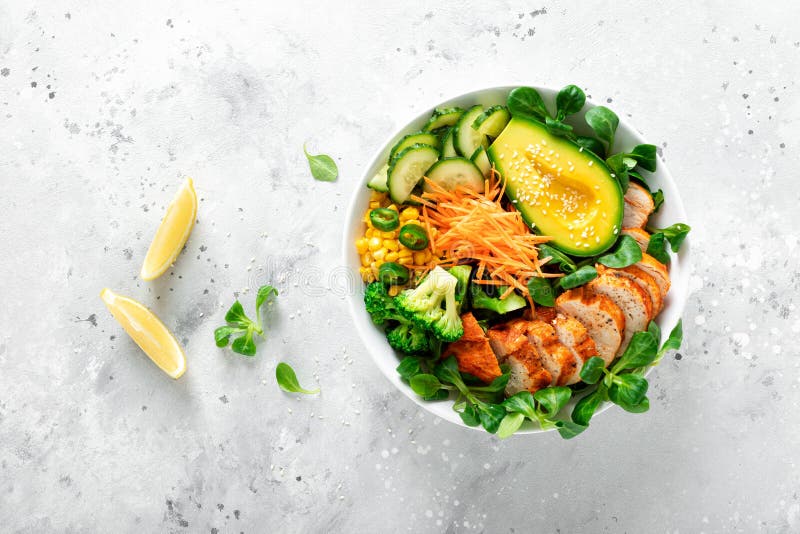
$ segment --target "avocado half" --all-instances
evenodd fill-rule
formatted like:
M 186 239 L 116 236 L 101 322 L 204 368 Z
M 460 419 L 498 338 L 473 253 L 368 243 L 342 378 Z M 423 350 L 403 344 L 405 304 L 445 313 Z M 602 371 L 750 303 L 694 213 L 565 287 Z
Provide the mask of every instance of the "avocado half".
M 624 205 L 622 189 L 602 159 L 564 138 L 551 135 L 542 123 L 514 117 L 486 152 L 496 169 L 506 181 L 506 194 L 527 223 L 535 232 L 553 238 L 549 243 L 564 252 L 576 256 L 592 256 L 603 252 L 613 245 L 620 231 Z

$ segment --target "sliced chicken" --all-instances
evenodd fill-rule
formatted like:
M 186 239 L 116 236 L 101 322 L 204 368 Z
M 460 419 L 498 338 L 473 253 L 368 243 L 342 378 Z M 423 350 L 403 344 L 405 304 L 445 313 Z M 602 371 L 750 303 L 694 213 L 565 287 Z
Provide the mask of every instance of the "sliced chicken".
M 502 374 L 496 357 L 489 343 L 489 339 L 471 313 L 466 313 L 461 316 L 465 334 L 457 341 L 449 344 L 444 353 L 454 355 L 458 363 L 459 370 L 473 375 L 487 384 Z
M 535 310 L 535 319 L 543 321 L 550 324 L 555 320 L 557 313 L 554 307 L 537 306 Z
M 623 339 L 615 355 L 620 355 L 627 347 L 634 333 L 646 329 L 652 313 L 652 306 L 649 295 L 634 282 L 611 269 L 606 270 L 586 286 L 596 294 L 604 295 L 613 301 L 624 314 L 625 318 L 623 334 Z
M 596 346 L 583 324 L 575 318 L 561 314 L 558 314 L 553 324 L 560 342 L 570 350 L 576 358 L 579 367 L 578 374 L 584 362 L 590 358 L 599 355 Z
M 556 300 L 556 308 L 558 312 L 566 316 L 571 317 L 582 323 L 596 346 L 597 354 L 608 364 L 614 359 L 623 339 L 625 327 L 625 316 L 620 308 L 609 298 L 601 294 L 594 293 L 585 286 L 563 292 Z
M 658 285 L 661 291 L 662 300 L 666 298 L 668 292 L 670 287 L 670 278 L 666 266 L 651 256 L 645 253 L 642 257 L 642 260 L 635 265 L 635 266 L 651 276 Z
M 633 265 L 628 267 L 620 269 L 613 269 L 618 273 L 634 282 L 642 288 L 648 295 L 651 302 L 652 311 L 651 320 L 661 311 L 663 305 L 663 299 L 660 288 L 653 277 L 643 270 Z
M 510 378 L 505 390 L 506 396 L 510 396 L 525 390 L 533 393 L 552 384 L 552 377 L 548 371 L 543 367 L 540 357 L 535 348 L 531 344 L 526 342 L 515 352 L 508 354 L 506 361 L 510 369 Z
M 528 331 L 528 338 L 540 356 L 543 367 L 550 373 L 552 380 L 552 385 L 562 386 L 577 383 L 580 379 L 579 375 L 580 369 L 578 361 L 574 354 L 560 342 L 552 325 L 540 320 L 531 321 Z
M 651 237 L 649 233 L 641 228 L 636 227 L 630 228 L 623 227 L 621 234 L 630 236 L 634 238 L 641 249 L 643 253 L 646 252 L 649 245 L 650 237 Z
M 622 228 L 644 228 L 650 215 L 654 210 L 655 206 L 651 195 L 645 188 L 635 183 L 631 182 L 624 196 L 624 206 Z
M 528 344 L 527 334 L 528 322 L 522 319 L 516 319 L 491 327 L 487 332 L 490 345 L 496 356 L 500 362 L 504 362 L 509 354 L 519 351 L 523 346 Z

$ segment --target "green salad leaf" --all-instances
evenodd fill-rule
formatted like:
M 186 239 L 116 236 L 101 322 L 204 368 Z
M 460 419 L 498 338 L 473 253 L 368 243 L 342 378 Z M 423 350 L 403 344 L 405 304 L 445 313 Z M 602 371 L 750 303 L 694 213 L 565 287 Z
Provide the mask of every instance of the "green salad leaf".
M 570 289 L 584 285 L 594 279 L 598 276 L 597 270 L 592 265 L 584 265 L 574 272 L 563 277 L 559 282 L 560 287 L 564 289 Z
M 670 258 L 666 248 L 667 246 L 667 241 L 663 232 L 656 232 L 650 236 L 650 238 L 646 252 L 648 254 L 663 264 L 669 263 Z
M 535 303 L 544 306 L 551 307 L 555 306 L 555 293 L 548 279 L 539 277 L 531 277 L 527 283 L 529 294 Z
M 619 118 L 615 113 L 606 107 L 602 106 L 597 106 L 588 110 L 585 116 L 586 122 L 599 138 L 607 143 L 607 148 L 606 153 L 613 153 L 614 136 L 619 124 Z
M 567 116 L 579 112 L 584 106 L 586 99 L 584 92 L 578 87 L 574 85 L 568 85 L 559 91 L 556 98 L 556 119 L 561 121 Z
M 258 289 L 256 299 L 256 319 L 252 320 L 245 312 L 239 300 L 234 302 L 226 313 L 225 318 L 227 325 L 219 326 L 214 332 L 215 343 L 219 348 L 231 345 L 232 350 L 239 354 L 247 356 L 254 356 L 256 352 L 255 336 L 264 336 L 262 312 L 263 306 L 278 295 L 277 289 L 269 285 L 264 285 Z
M 304 143 L 303 149 L 306 157 L 313 177 L 318 181 L 333 182 L 338 178 L 338 168 L 333 159 L 329 156 L 324 154 L 316 155 L 309 154 Z
M 597 261 L 601 264 L 613 268 L 622 268 L 627 267 L 641 261 L 642 257 L 641 249 L 635 239 L 627 235 L 622 235 L 618 241 L 618 245 L 612 253 L 601 256 Z
M 544 122 L 549 113 L 540 94 L 535 89 L 528 87 L 520 87 L 512 90 L 507 99 L 507 106 L 512 115 Z
M 310 390 L 302 388 L 299 383 L 295 372 L 291 366 L 283 362 L 279 362 L 276 368 L 276 380 L 280 388 L 285 391 L 291 393 L 315 394 L 320 392 L 318 388 L 314 390 Z

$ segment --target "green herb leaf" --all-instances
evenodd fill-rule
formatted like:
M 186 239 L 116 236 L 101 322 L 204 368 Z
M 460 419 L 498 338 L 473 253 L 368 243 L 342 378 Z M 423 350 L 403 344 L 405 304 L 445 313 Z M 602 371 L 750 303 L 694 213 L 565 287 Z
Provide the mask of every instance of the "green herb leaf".
M 584 106 L 586 99 L 584 92 L 578 87 L 574 85 L 568 85 L 560 90 L 556 98 L 556 119 L 561 121 L 567 116 L 579 112 Z
M 605 159 L 605 148 L 601 141 L 593 137 L 585 136 L 576 136 L 575 142 L 581 147 L 593 153 L 602 159 Z
M 256 310 L 260 309 L 263 304 L 272 296 L 278 296 L 278 290 L 272 286 L 268 285 L 264 285 L 259 288 L 257 293 L 256 300 Z
M 254 356 L 256 352 L 256 346 L 253 337 L 253 326 L 247 328 L 245 335 L 244 335 L 233 340 L 231 347 L 233 351 L 239 354 L 247 356 Z
M 635 406 L 641 403 L 645 398 L 649 385 L 645 378 L 636 374 L 625 374 L 615 377 L 614 382 L 608 391 L 609 397 L 613 402 L 622 406 Z
M 538 246 L 538 254 L 540 259 L 548 257 L 552 258 L 547 265 L 559 265 L 561 270 L 566 273 L 571 273 L 576 271 L 577 267 L 571 259 L 560 251 L 546 244 L 543 244 Z
M 228 326 L 223 326 L 218 328 L 214 332 L 215 342 L 218 347 L 223 347 L 227 346 L 230 342 L 230 338 L 232 334 L 243 331 L 243 329 L 238 327 Z
M 570 388 L 562 386 L 551 386 L 537 391 L 533 396 L 538 403 L 540 408 L 540 413 L 548 419 L 554 418 L 558 413 L 570 400 L 573 391 Z
M 655 323 L 656 322 L 651 320 L 648 324 L 648 326 L 647 330 L 656 340 L 660 341 L 661 336 L 661 332 L 660 327 Z
M 506 410 L 513 413 L 513 412 L 520 413 L 533 420 L 537 420 L 536 409 L 536 404 L 532 394 L 528 391 L 521 391 L 506 399 L 502 403 Z
M 497 433 L 498 438 L 505 439 L 514 434 L 521 426 L 525 419 L 525 416 L 521 413 L 516 412 L 506 414 L 502 420 L 498 428 Z
M 506 415 L 506 411 L 503 406 L 494 404 L 488 404 L 482 403 L 478 405 L 477 404 L 478 414 L 481 424 L 486 431 L 492 434 L 496 433 L 500 424 Z
M 629 186 L 629 172 L 632 168 L 631 163 L 635 166 L 635 160 L 629 158 L 624 154 L 621 153 L 610 156 L 605 162 L 611 171 L 612 176 L 618 181 L 623 192 L 626 192 Z
M 648 397 L 644 397 L 644 399 L 639 403 L 635 405 L 631 405 L 623 403 L 619 404 L 623 409 L 631 413 L 643 413 L 649 410 L 650 405 Z
M 613 367 L 612 372 L 617 373 L 623 370 L 646 366 L 653 362 L 656 357 L 658 350 L 658 340 L 650 331 L 643 331 L 634 333 L 628 346 L 617 363 Z
M 634 147 L 630 155 L 641 167 L 648 171 L 652 172 L 656 171 L 657 165 L 657 150 L 655 145 L 649 144 L 642 144 Z
M 477 410 L 474 405 L 468 403 L 464 408 L 459 414 L 462 420 L 467 426 L 474 427 L 480 425 L 480 421 Z
M 548 132 L 556 136 L 563 137 L 571 137 L 573 129 L 570 125 L 559 121 L 550 117 L 545 117 L 545 125 Z
M 669 263 L 670 258 L 666 248 L 667 244 L 664 232 L 657 232 L 651 235 L 646 252 L 648 254 L 663 264 Z
M 589 427 L 585 425 L 581 425 L 571 421 L 556 421 L 556 427 L 559 433 L 563 439 L 571 439 L 580 434 Z
M 664 202 L 664 198 L 663 191 L 660 189 L 655 192 L 651 193 L 654 203 L 654 212 L 657 212 L 661 206 Z
M 411 389 L 421 397 L 426 398 L 434 396 L 442 388 L 442 384 L 436 376 L 429 374 L 417 374 L 412 376 L 409 382 Z
M 305 144 L 304 143 L 303 149 L 306 157 L 313 177 L 319 181 L 332 182 L 336 180 L 338 176 L 338 169 L 336 164 L 330 156 L 324 154 L 316 155 L 310 155 L 307 151 Z
M 588 384 L 594 384 L 599 381 L 603 374 L 603 371 L 605 367 L 605 361 L 601 358 L 597 356 L 594 356 L 585 361 L 580 372 L 580 377 L 582 381 Z
M 655 229 L 655 231 L 662 232 L 670 244 L 672 251 L 676 253 L 679 251 L 681 245 L 691 229 L 691 226 L 681 223 L 676 223 L 666 228 L 660 229 Z
M 530 277 L 528 284 L 528 290 L 531 297 L 535 303 L 544 306 L 551 307 L 555 306 L 555 293 L 548 279 L 539 277 Z
M 230 324 L 235 326 L 248 327 L 253 323 L 245 313 L 242 305 L 237 299 L 227 312 L 224 319 Z
M 406 380 L 410 380 L 414 376 L 421 373 L 421 363 L 419 357 L 406 356 L 400 363 L 396 369 L 399 375 Z
M 528 87 L 520 87 L 512 90 L 509 94 L 507 101 L 507 106 L 512 115 L 544 122 L 549 113 L 540 94 L 535 89 Z
M 279 362 L 276 368 L 276 381 L 281 389 L 287 392 L 293 393 L 314 394 L 319 393 L 319 389 L 309 390 L 302 388 L 299 383 L 295 372 L 291 366 L 283 362 Z
M 601 256 L 597 261 L 601 264 L 613 268 L 622 268 L 627 267 L 641 261 L 642 257 L 642 252 L 636 240 L 630 236 L 626 235 L 622 235 L 614 252 Z
M 607 143 L 607 153 L 612 153 L 615 133 L 619 124 L 619 120 L 616 114 L 609 109 L 603 106 L 598 106 L 588 110 L 585 116 L 585 120 L 599 138 Z
M 682 319 L 680 319 L 669 335 L 667 339 L 658 352 L 656 360 L 659 361 L 665 353 L 671 350 L 678 350 L 681 346 L 683 337 L 682 326 Z
M 468 389 L 461 376 L 458 369 L 458 364 L 455 356 L 449 356 L 438 363 L 434 369 L 434 375 L 442 382 L 453 384 L 464 394 L 468 393 Z
M 589 282 L 598 276 L 597 270 L 592 266 L 586 265 L 577 270 L 573 273 L 567 275 L 560 279 L 559 285 L 564 289 L 569 289 L 581 286 Z
M 510 378 L 510 373 L 507 372 L 496 378 L 487 386 L 482 386 L 470 388 L 474 392 L 488 392 L 493 393 L 505 391 L 504 390 Z
M 593 415 L 602 402 L 602 394 L 599 389 L 580 399 L 575 406 L 571 415 L 572 421 L 587 427 Z

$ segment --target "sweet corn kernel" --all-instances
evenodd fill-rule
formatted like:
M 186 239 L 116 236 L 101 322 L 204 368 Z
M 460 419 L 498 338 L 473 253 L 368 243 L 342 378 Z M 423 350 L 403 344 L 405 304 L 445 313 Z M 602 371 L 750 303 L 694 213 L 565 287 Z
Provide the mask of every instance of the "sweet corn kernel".
M 398 207 L 394 204 L 390 204 L 388 207 L 388 209 L 390 209 L 396 212 L 397 212 L 399 211 Z
M 368 246 L 369 250 L 373 252 L 379 250 L 382 246 L 382 241 L 380 238 L 376 237 L 371 237 L 369 240 Z
M 391 286 L 388 291 L 388 294 L 393 297 L 399 294 L 399 293 L 402 289 L 402 287 L 400 286 L 394 285 L 396 286 Z
M 375 209 L 380 207 L 380 202 L 376 201 L 372 201 L 368 204 L 371 209 Z
M 368 242 L 366 238 L 360 238 L 355 242 L 356 249 L 359 255 L 362 255 L 367 252 L 368 248 Z
M 425 264 L 426 260 L 426 256 L 424 252 L 420 251 L 418 252 L 414 252 L 413 254 L 414 264 L 417 265 L 421 265 Z
M 403 246 L 399 251 L 399 254 L 398 252 L 400 258 L 411 258 L 413 254 L 411 250 Z
M 386 239 L 388 240 L 384 240 L 384 246 L 387 250 L 397 252 L 399 249 L 400 245 L 398 241 L 391 239 Z
M 400 215 L 400 219 L 406 220 L 417 219 L 419 216 L 419 212 L 417 208 L 413 207 L 408 207 L 403 210 Z
M 385 198 L 386 198 L 385 193 L 373 190 L 372 192 L 371 190 L 370 200 L 379 201 Z
M 362 256 L 361 257 L 361 262 L 364 267 L 369 266 L 372 261 L 372 258 L 370 254 L 366 254 Z
M 384 249 L 378 249 L 380 250 L 376 250 L 373 254 L 374 259 L 377 261 L 383 261 L 384 258 L 386 254 L 386 250 Z
M 413 258 L 411 257 L 399 257 L 397 261 L 397 263 L 398 263 L 402 265 L 407 265 L 412 263 Z
M 380 236 L 384 238 L 385 239 L 392 239 L 396 238 L 396 236 L 395 232 L 391 231 L 382 231 L 384 232 L 380 232 Z
M 385 256 L 384 255 L 384 260 L 387 262 L 396 262 L 398 258 L 398 253 L 396 252 L 387 252 Z

